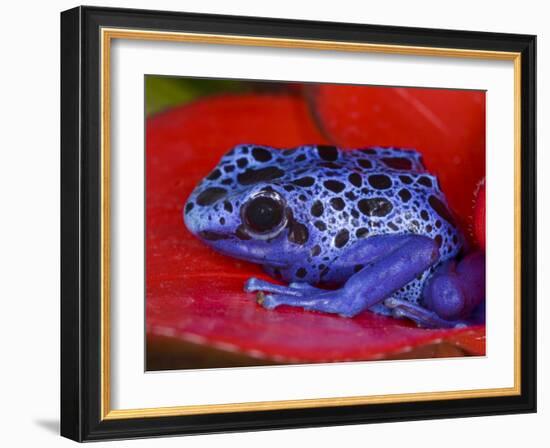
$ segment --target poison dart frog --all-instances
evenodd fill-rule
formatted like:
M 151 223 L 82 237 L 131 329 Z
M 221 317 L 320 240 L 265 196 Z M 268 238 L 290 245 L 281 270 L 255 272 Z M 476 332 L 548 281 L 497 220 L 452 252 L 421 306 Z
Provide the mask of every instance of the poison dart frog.
M 348 150 L 326 145 L 307 145 L 289 149 L 278 149 L 260 145 L 242 144 L 230 150 L 192 192 L 183 209 L 184 221 L 191 233 L 216 250 L 232 257 L 260 264 L 270 276 L 288 285 L 284 286 L 251 277 L 244 285 L 245 292 L 256 292 L 258 303 L 268 310 L 285 305 L 352 318 L 367 309 L 376 313 L 413 320 L 418 326 L 434 328 L 465 326 L 471 324 L 485 296 L 485 258 L 481 252 L 463 256 L 464 241 L 435 176 L 427 172 L 418 151 L 388 147 L 373 147 Z

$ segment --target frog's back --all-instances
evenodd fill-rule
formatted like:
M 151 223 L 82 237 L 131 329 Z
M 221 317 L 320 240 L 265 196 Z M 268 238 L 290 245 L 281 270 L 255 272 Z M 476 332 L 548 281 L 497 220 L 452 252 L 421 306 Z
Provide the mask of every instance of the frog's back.
M 250 163 L 258 165 L 276 165 L 283 169 L 286 177 L 290 177 L 305 172 L 305 168 L 314 169 L 319 173 L 325 171 L 325 175 L 338 177 L 340 173 L 329 171 L 343 169 L 365 175 L 377 171 L 406 171 L 412 173 L 421 173 L 425 172 L 421 156 L 416 150 L 390 147 L 373 147 L 357 149 L 341 149 L 333 146 L 323 145 L 305 145 L 293 149 L 275 150 L 267 147 L 257 148 L 258 152 L 262 149 L 268 151 L 270 155 L 265 154 L 264 158 L 259 161 L 251 157 Z
M 405 171 L 411 173 L 425 173 L 425 168 L 422 161 L 421 154 L 414 149 L 410 149 L 387 147 L 370 147 L 368 148 L 347 150 L 339 150 L 340 157 L 347 161 L 348 167 L 366 173 L 372 173 L 373 171 L 394 172 Z
M 436 177 L 426 171 L 420 153 L 411 149 L 376 147 L 348 150 L 319 145 L 315 146 L 304 146 L 294 149 L 274 152 L 274 166 L 281 170 L 281 177 L 276 181 L 286 190 L 288 203 L 303 204 L 295 210 L 298 217 L 309 222 L 331 239 L 339 232 L 347 232 L 350 245 L 357 239 L 384 234 L 419 234 L 431 237 L 439 244 L 442 258 L 448 258 L 456 255 L 460 245 L 459 237 L 453 217 L 447 206 Z M 339 252 L 337 244 L 333 252 Z

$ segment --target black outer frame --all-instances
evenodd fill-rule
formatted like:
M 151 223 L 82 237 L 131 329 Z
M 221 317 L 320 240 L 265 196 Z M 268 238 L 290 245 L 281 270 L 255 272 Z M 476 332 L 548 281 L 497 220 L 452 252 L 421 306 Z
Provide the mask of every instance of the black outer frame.
M 525 35 L 275 19 L 92 7 L 78 7 L 61 13 L 61 418 L 61 435 L 79 441 L 302 427 L 536 412 L 536 109 L 536 36 Z M 100 265 L 100 99 L 100 27 L 105 27 L 337 41 L 517 52 L 521 52 L 521 205 L 521 395 L 515 396 L 316 408 L 114 420 L 100 420 L 100 308 L 101 304 Z

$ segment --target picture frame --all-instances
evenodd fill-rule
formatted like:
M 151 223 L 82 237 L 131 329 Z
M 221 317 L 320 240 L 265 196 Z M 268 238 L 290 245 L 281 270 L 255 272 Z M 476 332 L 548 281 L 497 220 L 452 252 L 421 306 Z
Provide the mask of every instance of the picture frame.
M 61 435 L 79 441 L 305 427 L 536 412 L 536 67 L 536 36 L 526 35 L 321 22 L 90 7 L 78 7 L 61 13 Z M 111 246 L 117 237 L 110 229 L 115 202 L 110 199 L 113 180 L 111 147 L 115 130 L 111 127 L 112 71 L 112 43 L 118 40 L 149 42 L 182 42 L 217 46 L 230 45 L 259 52 L 266 48 L 281 48 L 289 51 L 310 50 L 351 54 L 401 55 L 465 60 L 507 61 L 513 65 L 513 82 L 508 95 L 513 96 L 513 182 L 514 202 L 513 241 L 501 241 L 513 246 L 514 284 L 509 294 L 513 305 L 513 342 L 509 348 L 513 354 L 513 386 L 467 390 L 328 397 L 322 395 L 308 399 L 255 401 L 115 409 L 110 405 L 113 392 L 111 362 L 115 354 L 111 344 L 113 308 L 110 291 L 117 280 L 110 268 Z

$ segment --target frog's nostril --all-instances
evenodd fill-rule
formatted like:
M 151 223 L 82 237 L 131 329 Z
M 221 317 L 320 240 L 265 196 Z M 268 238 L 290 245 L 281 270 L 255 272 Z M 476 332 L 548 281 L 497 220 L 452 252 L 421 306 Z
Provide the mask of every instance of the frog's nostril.
M 194 208 L 194 202 L 190 201 L 185 206 L 185 207 L 184 211 L 186 215 Z

